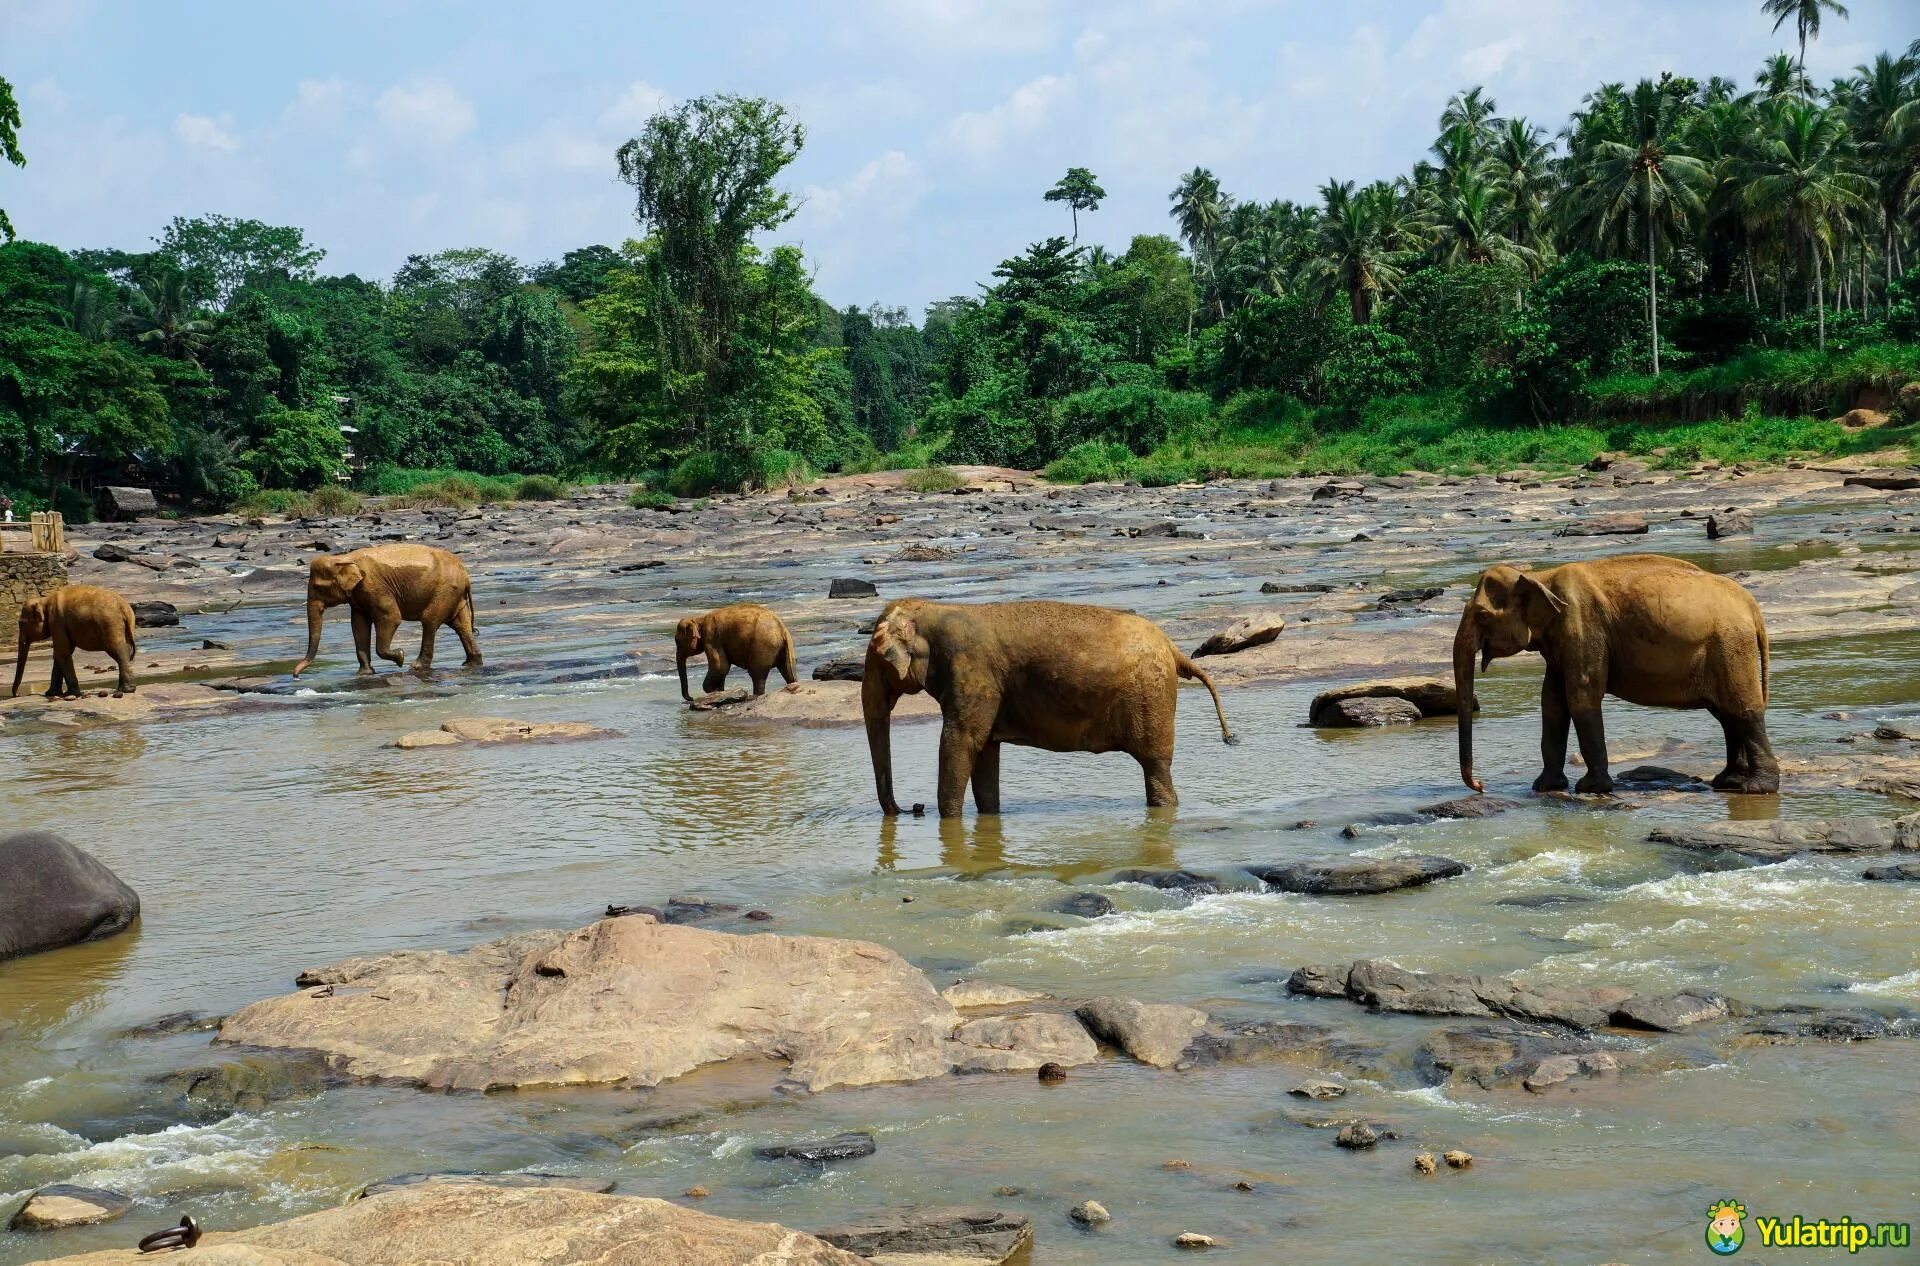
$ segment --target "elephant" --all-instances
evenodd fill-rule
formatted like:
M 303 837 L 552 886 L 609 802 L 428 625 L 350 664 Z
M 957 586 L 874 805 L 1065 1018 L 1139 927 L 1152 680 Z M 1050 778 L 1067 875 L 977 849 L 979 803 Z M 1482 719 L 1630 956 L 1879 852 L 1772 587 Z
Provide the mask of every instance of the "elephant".
M 139 896 L 99 860 L 56 835 L 45 832 L 24 832 L 0 838 L 0 960 L 105 938 L 127 929 L 140 914 Z
M 890 715 L 901 695 L 929 691 L 942 710 L 937 801 L 942 818 L 960 817 L 969 781 L 979 814 L 1000 813 L 1000 746 L 1004 742 L 1051 751 L 1126 752 L 1143 768 L 1148 806 L 1177 805 L 1171 773 L 1176 699 L 1180 678 L 1199 680 L 1211 693 L 1225 743 L 1234 743 L 1213 681 L 1170 641 L 1159 627 L 1137 615 L 1089 605 L 1041 601 L 962 605 L 903 598 L 885 606 L 867 648 L 862 685 L 863 712 L 878 797 L 885 814 L 899 814 L 892 779 Z
M 1535 649 L 1546 659 L 1541 701 L 1543 770 L 1532 786 L 1537 793 L 1566 790 L 1564 769 L 1569 723 L 1576 732 L 1587 770 L 1574 789 L 1584 794 L 1611 792 L 1601 698 L 1608 694 L 1642 706 L 1708 710 L 1724 729 L 1727 765 L 1712 781 L 1715 789 L 1753 794 L 1777 793 L 1780 770 L 1766 731 L 1765 713 L 1769 689 L 1769 641 L 1759 604 L 1741 585 L 1679 559 L 1652 554 L 1633 554 L 1525 572 L 1503 562 L 1483 573 L 1459 623 L 1453 647 L 1461 778 L 1475 793 L 1485 789 L 1473 772 L 1474 660 L 1484 672 L 1493 659 Z
M 317 657 L 324 611 L 341 603 L 349 604 L 360 675 L 374 673 L 370 649 L 396 665 L 404 665 L 404 657 L 392 649 L 392 641 L 401 620 L 418 620 L 422 626 L 421 646 L 415 669 L 431 669 L 436 633 L 441 625 L 450 622 L 466 651 L 466 667 L 479 667 L 483 661 L 474 636 L 474 610 L 470 578 L 459 558 L 443 548 L 396 542 L 334 555 L 318 555 L 311 561 L 307 595 L 308 644 L 305 656 L 295 665 L 292 676 L 298 677 Z
M 723 689 L 731 666 L 737 663 L 749 673 L 754 696 L 764 695 L 768 674 L 776 668 L 789 685 L 799 679 L 791 635 L 777 614 L 759 604 L 735 604 L 679 620 L 675 634 L 677 667 L 683 699 L 691 700 L 687 679 L 687 659 L 703 650 L 709 665 L 702 689 L 709 694 Z
M 46 697 L 76 697 L 81 693 L 73 663 L 74 649 L 108 653 L 118 668 L 116 692 L 123 694 L 137 691 L 131 670 L 136 647 L 134 614 L 128 602 L 117 593 L 99 586 L 63 585 L 45 596 L 27 600 L 20 612 L 17 634 L 17 659 L 11 694 L 18 695 L 31 644 L 47 639 L 52 643 L 53 673 Z

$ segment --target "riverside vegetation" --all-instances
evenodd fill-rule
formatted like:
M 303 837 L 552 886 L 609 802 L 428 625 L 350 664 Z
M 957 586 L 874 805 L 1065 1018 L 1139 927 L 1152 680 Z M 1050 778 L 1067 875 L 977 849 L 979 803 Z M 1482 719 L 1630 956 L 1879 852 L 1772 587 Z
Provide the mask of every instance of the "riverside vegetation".
M 651 493 L 678 496 L 792 482 L 815 472 L 917 467 L 980 463 L 1042 469 L 1059 482 L 1125 478 L 1153 485 L 1213 477 L 1574 465 L 1607 448 L 1674 460 L 1774 460 L 1910 443 L 1920 401 L 1900 410 L 1896 389 L 1920 376 L 1920 270 L 1913 269 L 1920 195 L 1920 42 L 1819 88 L 1789 52 L 1762 64 L 1750 85 L 1678 75 L 1597 86 L 1557 131 L 1502 113 L 1483 87 L 1447 101 L 1429 157 L 1390 182 L 1327 181 L 1313 204 L 1232 196 L 1201 166 L 1180 177 L 1169 201 L 1176 234 L 1135 233 L 1122 250 L 1088 241 L 1104 193 L 1092 171 L 1076 167 L 1043 197 L 1070 211 L 1072 234 L 1039 241 L 1002 262 L 978 294 L 933 302 L 917 326 L 902 307 L 834 308 L 814 292 L 799 249 L 770 243 L 796 210 L 779 180 L 806 140 L 803 126 L 767 100 L 706 96 L 658 114 L 612 157 L 633 192 L 640 236 L 532 266 L 480 247 L 411 256 L 389 282 L 321 274 L 325 252 L 298 228 L 216 216 L 172 220 L 144 253 L 13 242 L 0 248 L 0 483 L 24 509 L 50 502 L 81 519 L 89 484 L 140 479 L 199 505 L 299 506 L 287 497 L 355 475 L 359 490 L 440 497 L 449 505 L 524 493 L 518 474 L 637 477 Z M 1827 420 L 1864 403 L 1892 411 L 1894 428 L 1868 438 Z M 18 156 L 17 109 L 3 141 Z

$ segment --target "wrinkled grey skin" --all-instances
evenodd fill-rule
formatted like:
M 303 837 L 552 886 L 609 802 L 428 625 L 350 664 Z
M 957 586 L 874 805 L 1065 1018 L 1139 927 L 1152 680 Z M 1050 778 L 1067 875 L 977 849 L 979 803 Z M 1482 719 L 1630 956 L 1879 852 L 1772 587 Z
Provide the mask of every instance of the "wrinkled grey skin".
M 126 930 L 140 915 L 139 896 L 100 861 L 51 832 L 24 832 L 0 838 L 0 960 L 105 938 Z

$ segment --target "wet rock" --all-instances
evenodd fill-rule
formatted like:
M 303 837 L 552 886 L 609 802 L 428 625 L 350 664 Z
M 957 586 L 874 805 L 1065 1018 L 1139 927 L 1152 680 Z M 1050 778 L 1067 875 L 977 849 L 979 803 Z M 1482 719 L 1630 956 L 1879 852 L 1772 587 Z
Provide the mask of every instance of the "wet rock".
M 199 1117 L 212 1119 L 240 1112 L 257 1112 L 288 1101 L 316 1097 L 329 1088 L 343 1084 L 344 1078 L 331 1072 L 322 1055 L 306 1052 L 288 1055 L 276 1054 L 251 1055 L 216 1064 L 187 1068 L 157 1077 L 153 1083 Z
M 1214 1246 L 1216 1242 L 1213 1237 L 1203 1233 L 1184 1231 L 1174 1237 L 1172 1241 L 1173 1246 L 1185 1250 L 1193 1250 L 1210 1248 Z
M 620 732 L 595 726 L 584 722 L 530 722 L 501 718 L 472 717 L 450 719 L 437 730 L 410 732 L 393 741 L 391 746 L 404 750 L 461 745 L 495 745 L 509 743 L 574 741 L 623 737 Z
M 1026 1248 L 1032 1238 L 1031 1221 L 1026 1215 L 989 1209 L 947 1208 L 916 1208 L 887 1212 L 856 1222 L 814 1231 L 815 1237 L 861 1257 L 886 1262 L 901 1258 L 945 1266 L 955 1266 L 962 1261 L 988 1264 L 1004 1262 Z
M 1595 902 L 1596 898 L 1584 894 L 1570 893 L 1544 893 L 1540 894 L 1523 894 L 1495 899 L 1495 905 L 1529 909 L 1548 909 Z
M 1425 586 L 1390 590 L 1378 599 L 1378 605 L 1385 607 L 1397 605 L 1416 605 L 1440 597 L 1444 592 L 1444 588 L 1439 586 Z
M 1469 1153 L 1458 1149 L 1445 1151 L 1442 1158 L 1450 1168 L 1459 1169 L 1470 1168 L 1475 1158 Z
M 1184 870 L 1168 871 L 1129 867 L 1118 872 L 1113 877 L 1114 882 L 1143 884 L 1160 890 L 1181 892 L 1191 896 L 1218 894 L 1223 891 L 1222 885 L 1214 878 Z
M 1887 882 L 1920 881 L 1920 861 L 1908 861 L 1885 866 L 1871 867 L 1862 872 L 1862 876 L 1865 880 Z
M 1634 767 L 1614 775 L 1615 788 L 1648 792 L 1654 791 L 1703 792 L 1711 791 L 1711 785 L 1696 776 L 1661 766 L 1646 765 Z
M 1044 1063 L 1037 1071 L 1037 1077 L 1040 1082 L 1049 1084 L 1063 1082 L 1067 1077 L 1066 1070 L 1058 1063 Z
M 1911 1022 L 1890 1020 L 1887 1016 L 1874 1011 L 1801 1007 L 1775 1009 L 1746 1027 L 1744 1031 L 1749 1037 L 1770 1040 L 1810 1039 L 1831 1042 L 1852 1042 L 1878 1039 L 1914 1033 L 1915 1029 Z
M 1416 723 L 1425 715 L 1414 702 L 1398 698 L 1357 697 L 1341 699 L 1313 711 L 1311 724 L 1317 728 L 1365 728 Z
M 704 897 L 691 895 L 677 895 L 670 897 L 661 914 L 661 921 L 672 924 L 692 924 L 741 914 L 742 907 L 737 904 L 712 900 Z
M 140 914 L 139 896 L 103 863 L 59 836 L 48 832 L 26 832 L 0 837 L 0 960 L 101 939 L 125 931 Z
M 588 1177 L 522 1172 L 494 1173 L 475 1171 L 437 1171 L 400 1174 L 368 1184 L 352 1196 L 355 1201 L 408 1188 L 429 1185 L 475 1185 L 513 1189 L 539 1188 L 572 1190 L 600 1194 L 610 1193 L 616 1185 L 612 1180 Z
M 850 656 L 826 660 L 816 665 L 811 675 L 814 680 L 827 681 L 862 681 L 864 677 L 864 656 L 856 657 Z
M 1564 526 L 1556 531 L 1555 536 L 1572 537 L 1645 534 L 1650 530 L 1646 518 L 1634 514 L 1620 513 L 1600 516 Z
M 197 1010 L 187 1010 L 162 1015 L 149 1022 L 122 1030 L 119 1036 L 126 1038 L 155 1038 L 191 1032 L 212 1031 L 218 1027 L 221 1017 Z
M 1284 583 L 1269 581 L 1262 583 L 1259 592 L 1266 595 L 1291 594 L 1327 593 L 1335 588 L 1330 584 L 1318 582 Z
M 1079 1020 L 1069 1014 L 1054 1012 L 1038 1012 L 1014 1015 L 993 1016 L 963 1023 L 954 1034 L 955 1049 L 951 1055 L 956 1072 L 1032 1071 L 1048 1064 L 1062 1068 L 1092 1063 L 1099 1058 L 1098 1047 Z
M 1248 868 L 1252 874 L 1270 886 L 1288 892 L 1317 895 L 1365 895 L 1419 886 L 1467 872 L 1467 865 L 1446 857 L 1413 855 L 1383 859 L 1365 858 L 1319 861 L 1303 861 Z
M 1664 1032 L 1679 1032 L 1700 1024 L 1725 1020 L 1734 1013 L 1735 1003 L 1716 993 L 1697 991 L 1683 991 L 1665 995 L 1631 997 L 1616 1007 L 1611 1018 L 1613 1025 Z
M 1188 1047 L 1177 1068 L 1283 1062 L 1292 1065 L 1306 1064 L 1348 1075 L 1387 1075 L 1381 1049 L 1350 1041 L 1328 1026 L 1250 1018 L 1213 1018 Z
M 836 578 L 831 581 L 828 597 L 833 599 L 870 598 L 879 596 L 877 588 L 871 581 L 855 578 Z
M 1258 613 L 1243 617 L 1225 629 L 1209 637 L 1192 652 L 1194 658 L 1236 653 L 1274 641 L 1286 627 L 1286 621 L 1281 615 L 1269 613 Z
M 1057 902 L 1051 907 L 1055 912 L 1086 918 L 1097 918 L 1113 913 L 1116 908 L 1111 899 L 1100 893 L 1089 891 L 1081 891 L 1070 894 Z
M 1380 960 L 1358 960 L 1346 969 L 1341 990 L 1334 994 L 1333 985 L 1343 979 L 1338 968 L 1301 968 L 1288 982 L 1289 992 L 1342 997 L 1376 1010 L 1425 1015 L 1469 1017 L 1502 1017 L 1531 1022 L 1543 1022 L 1579 1029 L 1594 1029 L 1610 1023 L 1616 1006 L 1634 995 L 1625 988 L 1578 988 L 1531 984 L 1482 974 L 1410 971 Z
M 1083 1225 L 1094 1225 L 1111 1222 L 1111 1215 L 1103 1205 L 1093 1200 L 1085 1200 L 1069 1209 L 1069 1217 L 1074 1221 Z
M 1796 821 L 1779 820 L 1718 822 L 1655 829 L 1646 837 L 1651 841 L 1696 850 L 1727 850 L 1762 861 L 1778 861 L 1803 853 L 1866 853 L 1900 851 L 1920 847 L 1920 812 L 1895 819 L 1854 818 Z
M 1362 699 L 1398 699 L 1414 704 L 1422 717 L 1456 715 L 1458 708 L 1458 694 L 1450 682 L 1433 678 L 1403 677 L 1354 684 L 1324 691 L 1316 695 L 1309 707 L 1309 721 L 1315 727 L 1330 728 L 1357 723 L 1338 719 L 1322 720 L 1322 713 L 1347 700 Z
M 920 972 L 890 950 L 867 942 L 819 937 L 733 934 L 665 924 L 641 915 L 602 921 L 572 932 L 529 933 L 482 944 L 461 953 L 403 951 L 356 959 L 301 975 L 311 985 L 338 985 L 329 996 L 313 990 L 254 1003 L 229 1016 L 220 1029 L 223 1043 L 326 1052 L 352 1077 L 400 1079 L 433 1090 L 611 1082 L 651 1086 L 703 1065 L 744 1056 L 787 1060 L 791 1080 L 811 1090 L 928 1078 L 949 1072 L 948 1044 L 960 1017 Z
M 1482 794 L 1476 794 L 1457 798 L 1422 807 L 1416 812 L 1430 818 L 1448 820 L 1465 820 L 1489 818 L 1518 807 L 1517 802 Z
M 464 1266 L 610 1266 L 615 1263 L 700 1264 L 704 1266 L 747 1266 L 778 1261 L 782 1266 L 860 1266 L 862 1259 L 783 1225 L 720 1218 L 663 1200 L 548 1188 L 504 1188 L 472 1183 L 429 1183 L 408 1187 L 287 1221 L 234 1232 L 209 1232 L 179 1260 L 245 1266 L 344 1266 L 348 1263 L 460 1263 Z M 84 1266 L 170 1260 L 138 1256 L 130 1250 L 59 1259 L 60 1266 Z
M 1013 918 L 1004 921 L 1001 926 L 1001 934 L 1010 937 L 1065 930 L 1065 925 L 1053 921 L 1033 918 Z
M 1336 1146 L 1350 1150 L 1365 1150 L 1375 1147 L 1380 1140 L 1380 1133 L 1366 1122 L 1350 1122 L 1341 1128 L 1334 1139 Z
M 1730 509 L 1711 514 L 1707 517 L 1706 530 L 1708 537 L 1716 540 L 1736 536 L 1751 536 L 1754 530 L 1754 521 L 1751 511 Z
M 1347 982 L 1350 964 L 1327 965 L 1317 964 L 1297 967 L 1287 979 L 1286 988 L 1288 993 L 1307 996 L 1342 998 L 1346 996 Z
M 42 1187 L 30 1194 L 26 1202 L 10 1219 L 7 1229 L 18 1232 L 47 1231 L 107 1222 L 121 1217 L 132 1208 L 133 1201 L 123 1194 L 105 1189 L 62 1183 Z
M 1048 999 L 1050 994 L 995 982 L 967 980 L 958 982 L 941 991 L 941 997 L 954 1007 L 962 1009 L 1019 1005 Z
M 1447 1028 L 1427 1035 L 1414 1055 L 1413 1068 L 1429 1084 L 1470 1083 L 1489 1090 L 1520 1085 L 1545 1061 L 1563 1055 L 1587 1055 L 1602 1049 L 1592 1043 L 1561 1031 L 1521 1026 L 1474 1025 Z
M 175 627 L 180 624 L 179 614 L 173 604 L 162 601 L 144 601 L 130 604 L 135 616 L 136 627 L 143 628 Z
M 1177 1064 L 1186 1048 L 1207 1024 L 1207 1013 L 1189 1007 L 1166 1004 L 1149 1004 L 1126 998 L 1102 997 L 1083 1003 L 1075 1013 L 1095 1037 L 1126 1052 L 1132 1058 L 1155 1067 L 1169 1068 Z
M 1437 1172 L 1437 1164 L 1435 1158 L 1429 1153 L 1417 1153 L 1413 1162 L 1415 1171 L 1423 1175 L 1430 1175 Z
M 864 1132 L 846 1132 L 827 1139 L 770 1145 L 757 1148 L 755 1154 L 764 1159 L 790 1159 L 816 1164 L 824 1164 L 873 1155 L 878 1150 L 871 1134 Z
M 1902 491 L 1920 488 L 1920 473 L 1904 473 L 1900 474 L 1863 474 L 1846 477 L 1843 481 L 1843 486 L 1855 486 L 1884 491 Z
M 1343 1083 L 1322 1079 L 1314 1079 L 1294 1085 L 1288 1093 L 1295 1096 L 1316 1100 L 1327 1100 L 1342 1097 L 1347 1093 L 1347 1088 Z
M 1586 1054 L 1552 1056 L 1539 1062 L 1522 1080 L 1522 1087 L 1530 1092 L 1539 1093 L 1576 1077 L 1592 1077 L 1619 1071 L 1619 1062 L 1612 1053 L 1603 1051 Z

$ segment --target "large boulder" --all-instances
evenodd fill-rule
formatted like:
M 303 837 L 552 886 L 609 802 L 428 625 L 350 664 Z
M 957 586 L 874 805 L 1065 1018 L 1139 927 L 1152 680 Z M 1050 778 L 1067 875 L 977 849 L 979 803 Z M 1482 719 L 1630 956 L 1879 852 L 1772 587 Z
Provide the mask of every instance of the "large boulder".
M 1207 1013 L 1180 1005 L 1142 1003 L 1133 999 L 1106 997 L 1087 1001 L 1077 1010 L 1078 1017 L 1094 1035 L 1142 1062 L 1160 1068 L 1172 1067 L 1207 1024 Z
M 558 1084 L 657 1084 L 708 1064 L 746 1056 L 786 1061 L 791 1081 L 810 1090 L 925 1079 L 960 1070 L 1036 1067 L 1047 1059 L 1061 1063 L 1093 1048 L 1069 1017 L 1010 1017 L 968 1024 L 922 973 L 892 951 L 868 942 L 820 937 L 741 935 L 661 922 L 637 912 L 569 932 L 526 933 L 483 944 L 462 953 L 403 951 L 353 960 L 301 973 L 301 992 L 245 1006 L 222 1022 L 219 1041 L 263 1048 L 319 1051 L 346 1076 L 404 1081 L 432 1089 L 485 1089 Z
M 1425 854 L 1378 859 L 1361 857 L 1316 861 L 1302 861 L 1247 868 L 1255 877 L 1279 891 L 1316 895 L 1354 895 L 1373 894 L 1419 886 L 1465 873 L 1469 867 L 1453 859 Z
M 1245 616 L 1203 641 L 1192 653 L 1194 658 L 1236 653 L 1274 641 L 1286 627 L 1285 618 L 1275 613 L 1259 612 Z
M 100 939 L 122 932 L 133 923 L 140 913 L 139 896 L 100 861 L 58 836 L 47 832 L 24 832 L 0 839 L 0 960 Z
M 132 1208 L 132 1199 L 118 1192 L 69 1184 L 54 1184 L 35 1190 L 9 1221 L 8 1229 L 14 1231 L 42 1231 L 102 1223 L 119 1218 Z
M 1754 533 L 1754 521 L 1752 513 L 1748 510 L 1731 508 L 1709 514 L 1706 521 L 1707 537 L 1717 540 L 1735 536 L 1748 536 Z
M 1894 819 L 1854 818 L 1799 820 L 1728 821 L 1654 829 L 1647 838 L 1652 841 L 1695 850 L 1727 850 L 1762 861 L 1779 861 L 1803 853 L 1883 853 L 1920 848 L 1920 812 Z
M 287 1221 L 242 1231 L 206 1233 L 195 1249 L 156 1258 L 129 1248 L 55 1259 L 57 1266 L 145 1266 L 157 1260 L 191 1266 L 439 1266 L 453 1262 L 471 1266 L 695 1266 L 862 1266 L 863 1259 L 810 1235 L 780 1225 L 720 1218 L 661 1200 L 549 1188 L 506 1188 L 481 1184 L 431 1183 L 408 1187 Z
M 1057 1012 L 1032 1012 L 1020 1014 L 992 1016 L 968 1021 L 955 1032 L 955 1039 L 962 1049 L 955 1054 L 957 1071 L 1034 1071 L 1049 1063 L 1066 1067 L 1092 1063 L 1099 1059 L 1098 1047 L 1076 1015 Z
M 1334 712 L 1335 707 L 1349 700 L 1372 699 L 1397 699 L 1412 703 L 1422 717 L 1451 716 L 1458 712 L 1458 694 L 1451 682 L 1433 678 L 1403 677 L 1351 684 L 1321 692 L 1314 697 L 1309 709 L 1309 720 L 1312 725 L 1325 728 L 1356 724 L 1352 719 L 1342 719 L 1346 714 Z

